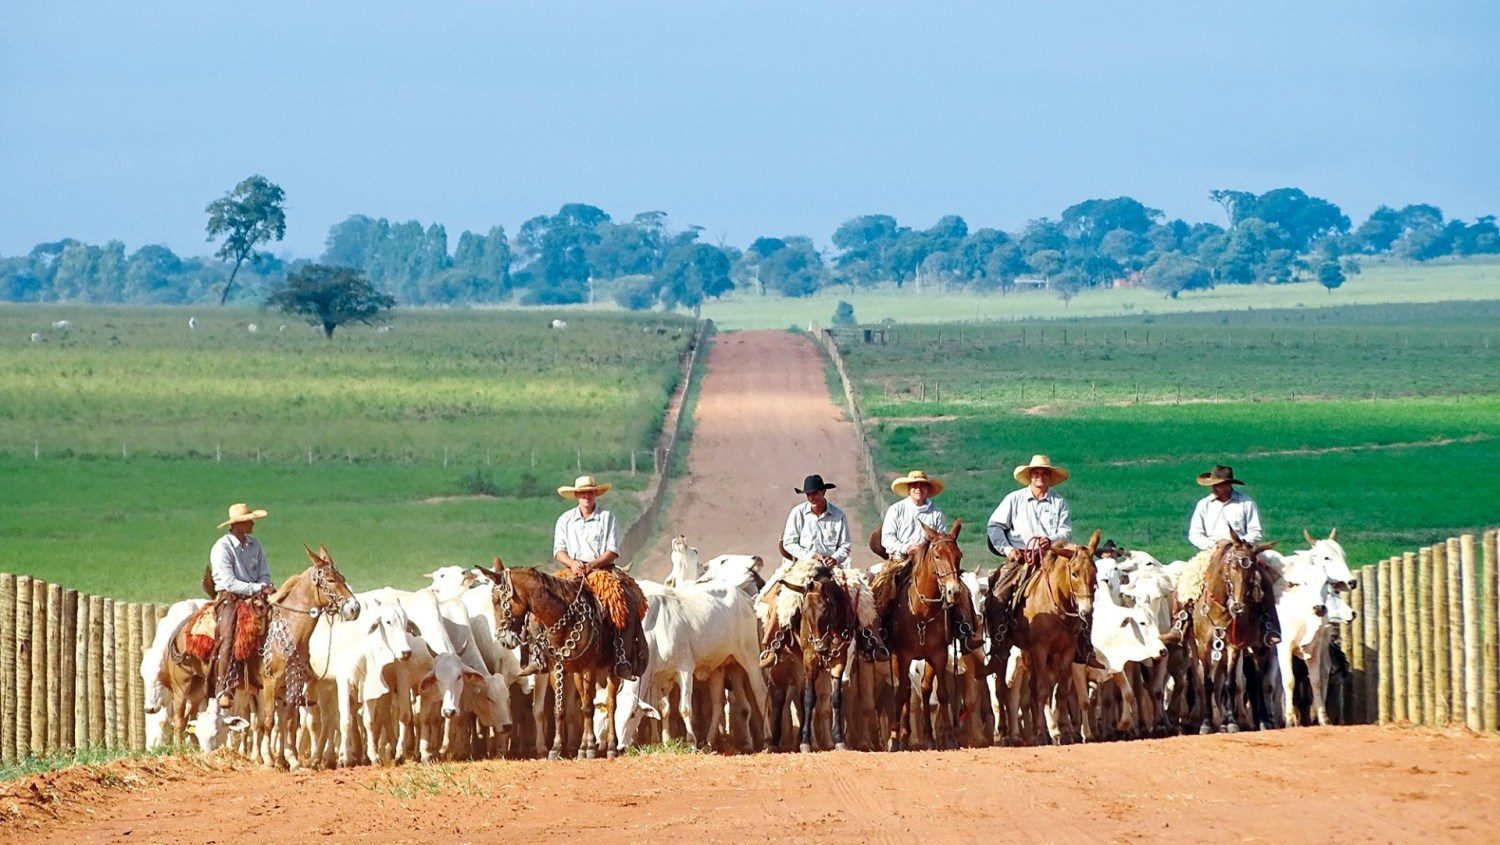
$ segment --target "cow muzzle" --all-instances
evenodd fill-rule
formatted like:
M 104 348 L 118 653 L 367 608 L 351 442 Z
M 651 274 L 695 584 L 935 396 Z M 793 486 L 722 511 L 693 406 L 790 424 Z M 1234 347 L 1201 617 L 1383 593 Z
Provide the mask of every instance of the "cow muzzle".
M 360 612 L 360 604 L 357 599 L 351 598 L 341 603 L 339 607 L 339 613 L 342 619 L 346 621 L 351 621 L 357 618 Z

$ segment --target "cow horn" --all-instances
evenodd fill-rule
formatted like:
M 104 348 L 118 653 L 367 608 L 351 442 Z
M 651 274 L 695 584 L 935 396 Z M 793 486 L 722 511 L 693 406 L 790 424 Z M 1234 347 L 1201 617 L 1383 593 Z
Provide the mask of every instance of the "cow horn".
M 1310 547 L 1315 545 L 1315 541 L 1313 537 L 1308 530 L 1304 528 L 1303 534 L 1306 541 Z

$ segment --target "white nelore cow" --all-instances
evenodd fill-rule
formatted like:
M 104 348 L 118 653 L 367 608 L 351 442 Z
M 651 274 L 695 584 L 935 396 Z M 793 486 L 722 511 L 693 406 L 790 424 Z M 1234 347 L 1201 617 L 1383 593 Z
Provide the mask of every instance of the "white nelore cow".
M 644 580 L 639 583 L 649 603 L 643 626 L 650 653 L 635 696 L 623 687 L 616 708 L 617 741 L 622 751 L 634 737 L 640 718 L 662 702 L 675 683 L 679 688 L 678 702 L 690 743 L 698 744 L 693 717 L 694 682 L 707 680 L 722 700 L 724 670 L 735 663 L 747 670 L 752 702 L 751 718 L 764 720 L 765 682 L 758 663 L 759 639 L 755 612 L 749 598 L 735 585 L 711 581 L 672 588 Z M 710 706 L 705 742 L 721 727 L 724 709 L 718 702 Z
M 1284 556 L 1271 551 L 1263 552 L 1260 559 L 1280 575 L 1275 586 L 1277 614 L 1283 638 L 1277 647 L 1283 694 L 1282 703 L 1287 725 L 1299 725 L 1300 719 L 1293 703 L 1293 657 L 1306 661 L 1312 696 L 1312 718 L 1319 724 L 1332 724 L 1325 705 L 1330 667 L 1328 650 L 1337 625 L 1353 621 L 1356 614 L 1343 595 L 1353 586 L 1354 577 L 1347 564 L 1344 550 L 1336 540 L 1336 528 L 1327 539 L 1315 539 L 1304 530 L 1310 548 Z
M 1126 606 L 1107 580 L 1101 579 L 1095 590 L 1090 636 L 1100 668 L 1090 671 L 1100 686 L 1111 681 L 1117 686 L 1122 700 L 1122 709 L 1116 730 L 1132 736 L 1142 722 L 1154 723 L 1154 712 L 1150 712 L 1143 721 L 1138 715 L 1138 696 L 1149 709 L 1151 699 L 1139 670 L 1140 664 L 1165 656 L 1166 652 L 1156 614 L 1150 608 L 1138 605 Z
M 407 617 L 398 603 L 367 606 L 355 620 L 335 620 L 333 624 L 316 626 L 308 643 L 310 684 L 319 704 L 320 727 L 313 756 L 326 764 L 333 758 L 337 739 L 336 759 L 338 767 L 347 767 L 360 761 L 358 742 L 360 732 L 354 724 L 356 708 L 362 717 L 365 740 L 365 759 L 372 763 L 381 759 L 374 744 L 379 721 L 390 717 L 375 704 L 390 691 L 384 679 L 386 668 L 398 661 L 411 659 L 411 650 L 406 640 Z M 334 709 L 338 712 L 337 733 L 331 723 Z
M 432 654 L 433 668 L 429 677 L 421 681 L 424 689 L 431 689 L 431 698 L 437 701 L 437 711 L 442 720 L 452 719 L 460 712 L 464 681 L 464 665 L 445 627 L 436 595 L 428 590 L 409 592 L 388 587 L 355 595 L 360 602 L 399 603 Z M 398 758 L 402 758 L 413 751 L 414 740 L 420 743 L 420 754 L 423 762 L 435 761 L 442 739 L 440 723 L 436 732 L 430 729 L 411 734 L 411 730 L 415 725 L 414 713 L 397 703 L 397 719 L 400 724 Z
M 689 547 L 685 535 L 677 535 L 671 539 L 671 570 L 662 582 L 665 586 L 672 587 L 693 583 L 702 573 L 699 564 L 699 554 L 697 549 Z
M 724 554 L 711 559 L 703 568 L 702 574 L 697 578 L 697 583 L 719 582 L 736 587 L 746 594 L 752 600 L 758 595 L 765 583 L 760 571 L 764 564 L 763 559 L 757 555 L 733 554 Z
M 557 330 L 566 329 L 568 325 L 566 321 L 559 319 L 553 319 L 550 324 L 550 327 Z
M 473 569 L 450 564 L 423 575 L 431 581 L 430 586 L 424 589 L 436 595 L 440 603 L 461 597 L 465 592 L 480 583 L 479 578 Z

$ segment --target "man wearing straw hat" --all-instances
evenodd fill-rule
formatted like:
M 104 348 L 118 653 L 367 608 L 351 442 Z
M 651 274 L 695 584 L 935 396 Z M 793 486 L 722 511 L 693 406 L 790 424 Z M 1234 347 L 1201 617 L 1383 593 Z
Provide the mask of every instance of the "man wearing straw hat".
M 928 543 L 928 538 L 922 524 L 938 532 L 947 532 L 946 516 L 932 503 L 932 498 L 942 493 L 945 488 L 943 481 L 920 470 L 912 470 L 892 482 L 891 491 L 903 498 L 889 506 L 883 519 L 880 544 L 887 556 L 887 566 L 894 573 L 910 565 L 910 553 L 913 548 Z M 978 631 L 977 619 L 968 590 L 961 590 L 956 599 L 960 619 L 966 623 L 970 632 Z M 972 632 L 961 643 L 966 652 L 982 647 L 983 641 Z M 956 626 L 952 636 L 956 640 L 962 638 L 962 626 Z M 877 597 L 877 609 L 883 613 L 885 607 Z
M 1264 536 L 1255 502 L 1235 487 L 1245 485 L 1243 481 L 1235 477 L 1232 467 L 1217 464 L 1212 470 L 1199 474 L 1196 479 L 1198 485 L 1211 488 L 1211 493 L 1197 502 L 1189 524 L 1188 539 L 1199 551 L 1188 563 L 1179 577 L 1178 596 L 1192 598 L 1200 589 L 1216 547 L 1230 542 L 1230 529 L 1243 541 L 1252 544 L 1259 543 Z M 1279 619 L 1276 612 L 1273 587 L 1269 572 L 1262 572 L 1264 582 L 1260 610 L 1268 645 L 1281 641 Z
M 216 690 L 220 707 L 229 707 L 232 701 L 233 661 L 233 647 L 238 608 L 244 600 L 271 594 L 274 590 L 266 557 L 260 542 L 251 535 L 255 522 L 267 516 L 267 510 L 251 509 L 246 503 L 235 503 L 228 508 L 228 518 L 217 527 L 229 531 L 215 543 L 210 552 L 209 571 L 215 593 L 217 626 L 213 675 L 210 688 Z
M 646 603 L 638 585 L 616 565 L 619 555 L 617 523 L 612 513 L 597 506 L 597 498 L 612 489 L 611 483 L 598 483 L 592 475 L 577 477 L 573 484 L 559 487 L 556 492 L 563 498 L 576 501 L 578 505 L 562 514 L 555 523 L 553 551 L 555 560 L 568 569 L 573 577 L 589 579 L 593 589 L 592 573 L 610 573 L 628 598 L 619 604 L 618 611 L 624 619 L 610 619 L 619 630 L 622 653 L 617 655 L 613 673 L 623 679 L 634 679 L 644 670 L 648 652 L 642 628 L 641 607 Z
M 1029 463 L 1014 468 L 1013 478 L 1024 487 L 1007 495 L 992 514 L 987 525 L 987 534 L 991 548 L 1005 557 L 991 588 L 991 597 L 1001 607 L 1009 607 L 1026 570 L 1028 548 L 1044 555 L 1053 544 L 1068 542 L 1072 536 L 1071 517 L 1068 502 L 1051 490 L 1071 477 L 1066 469 L 1052 465 L 1048 456 L 1037 454 Z

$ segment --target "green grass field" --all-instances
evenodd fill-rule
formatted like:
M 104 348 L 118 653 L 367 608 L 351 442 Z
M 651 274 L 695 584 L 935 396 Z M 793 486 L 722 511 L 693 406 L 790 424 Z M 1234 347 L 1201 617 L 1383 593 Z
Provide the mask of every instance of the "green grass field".
M 978 295 L 965 291 L 898 289 L 893 285 L 867 289 L 832 288 L 809 298 L 793 299 L 739 293 L 704 304 L 703 314 L 724 329 L 805 327 L 811 320 L 827 327 L 839 300 L 850 301 L 860 322 L 871 326 L 889 318 L 900 323 L 943 323 L 1156 315 L 1177 313 L 1255 309 L 1314 309 L 1344 305 L 1489 300 L 1500 298 L 1500 261 L 1474 259 L 1447 263 L 1433 262 L 1422 264 L 1372 263 L 1332 293 L 1313 282 L 1284 285 L 1223 285 L 1210 290 L 1186 292 L 1174 300 L 1145 289 L 1084 291 L 1067 304 L 1050 292 L 1036 291 Z
M 325 543 L 356 587 L 418 584 L 422 573 L 442 564 L 483 562 L 496 553 L 523 564 L 549 557 L 551 523 L 566 505 L 553 491 L 583 470 L 607 477 L 618 485 L 608 502 L 625 522 L 639 510 L 630 492 L 645 488 L 651 467 L 650 450 L 676 382 L 692 326 L 679 317 L 571 313 L 568 330 L 551 331 L 544 312 L 432 312 L 399 314 L 390 332 L 342 328 L 330 343 L 307 327 L 253 311 L 217 310 L 198 314 L 198 331 L 189 331 L 187 309 L 89 309 L 16 306 L 0 312 L 0 568 L 127 600 L 161 600 L 193 594 L 225 507 L 246 500 L 273 513 L 258 529 L 278 578 L 304 566 L 301 544 Z M 46 329 L 58 318 L 73 322 L 68 331 Z M 31 344 L 28 332 L 40 330 L 48 340 Z M 630 477 L 632 451 L 642 471 Z
M 1363 563 L 1496 522 L 1500 449 L 1500 340 L 1494 328 L 1500 302 L 1476 302 L 1465 305 L 1384 306 L 978 326 L 899 327 L 886 345 L 864 344 L 850 334 L 839 343 L 859 384 L 880 469 L 893 475 L 917 466 L 949 478 L 943 509 L 974 526 L 966 548 L 973 560 L 989 562 L 980 528 L 1000 498 L 1016 486 L 1009 472 L 1036 452 L 1046 453 L 1075 474 L 1059 491 L 1070 500 L 1079 534 L 1098 528 L 1124 545 L 1145 548 L 1166 561 L 1187 555 L 1186 524 L 1195 500 L 1205 494 L 1193 477 L 1217 463 L 1232 464 L 1260 505 L 1267 533 L 1288 548 L 1300 548 L 1302 528 L 1323 534 L 1336 525 L 1353 562 Z

